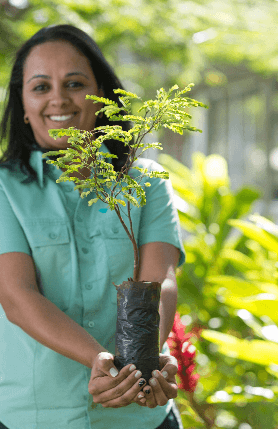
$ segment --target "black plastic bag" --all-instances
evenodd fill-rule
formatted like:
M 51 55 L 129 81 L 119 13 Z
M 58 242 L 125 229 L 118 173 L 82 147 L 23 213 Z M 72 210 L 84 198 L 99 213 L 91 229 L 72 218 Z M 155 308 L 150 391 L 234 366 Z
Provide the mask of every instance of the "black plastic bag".
M 134 363 L 137 369 L 142 372 L 142 376 L 147 382 L 152 376 L 152 370 L 159 369 L 159 324 L 160 320 L 159 311 L 159 307 L 161 288 L 161 284 L 157 282 L 136 282 L 129 280 L 116 287 L 117 289 L 117 316 L 115 361 L 115 365 L 119 370 L 128 364 Z

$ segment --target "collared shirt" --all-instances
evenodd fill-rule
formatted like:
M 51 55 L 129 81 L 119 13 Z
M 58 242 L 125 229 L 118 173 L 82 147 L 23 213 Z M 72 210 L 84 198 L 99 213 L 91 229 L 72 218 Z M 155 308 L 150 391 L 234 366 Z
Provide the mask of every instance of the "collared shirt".
M 88 202 L 94 194 L 82 199 L 73 182 L 55 183 L 62 173 L 55 166 L 47 164 L 40 150 L 33 150 L 30 161 L 38 176 L 38 181 L 32 181 L 17 168 L 14 172 L 0 166 L 0 254 L 11 252 L 22 252 L 32 256 L 35 264 L 38 285 L 42 294 L 87 331 L 111 353 L 115 354 L 116 302 L 116 290 L 112 283 L 119 284 L 133 275 L 133 247 L 115 212 L 109 209 L 105 212 L 106 205 L 100 201 L 89 207 Z M 64 356 L 42 345 L 6 318 L 5 312 L 0 304 L 0 421 L 11 429 L 105 429 L 109 428 L 154 429 L 162 423 L 171 407 L 171 400 L 164 406 L 151 409 L 133 404 L 120 408 L 106 408 L 94 403 L 88 389 L 91 370 L 83 365 Z M 170 181 L 158 178 L 147 179 L 153 186 L 145 188 L 147 204 L 141 208 L 132 207 L 131 211 L 134 230 L 138 245 L 158 241 L 170 243 L 180 249 L 180 266 L 185 260 L 178 217 L 173 200 L 173 191 Z M 160 165 L 148 159 L 139 159 L 136 165 L 153 170 L 162 170 Z M 137 170 L 133 170 L 134 177 L 139 174 Z M 109 150 L 104 146 L 104 152 Z

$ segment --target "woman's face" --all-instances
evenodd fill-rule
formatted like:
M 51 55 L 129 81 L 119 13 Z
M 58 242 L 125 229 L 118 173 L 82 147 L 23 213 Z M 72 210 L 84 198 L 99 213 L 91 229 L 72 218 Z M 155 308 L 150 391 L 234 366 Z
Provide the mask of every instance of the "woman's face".
M 95 104 L 90 100 L 85 100 L 85 95 L 102 95 L 102 91 L 98 89 L 96 80 L 87 58 L 67 41 L 53 41 L 38 45 L 32 49 L 25 62 L 23 76 L 23 105 L 25 114 L 28 118 L 36 140 L 41 147 L 52 149 L 64 149 L 68 147 L 67 136 L 55 140 L 47 134 L 49 129 L 75 127 L 79 129 L 89 131 L 94 129 L 96 119 L 95 112 L 100 109 L 101 104 Z

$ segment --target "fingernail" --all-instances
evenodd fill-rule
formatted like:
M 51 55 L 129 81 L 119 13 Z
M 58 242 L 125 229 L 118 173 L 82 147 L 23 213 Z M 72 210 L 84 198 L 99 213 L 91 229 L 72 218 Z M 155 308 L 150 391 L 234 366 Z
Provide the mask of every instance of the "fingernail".
M 152 372 L 153 377 L 158 378 L 159 376 L 159 374 L 157 370 L 156 370 Z
M 157 383 L 155 379 L 150 379 L 150 383 L 152 386 L 156 386 Z
M 147 382 L 143 379 L 141 380 L 140 380 L 138 384 L 139 384 L 140 388 L 141 387 Z
M 140 378 L 142 374 L 141 371 L 137 371 L 135 374 L 135 378 Z
M 168 375 L 167 371 L 163 371 L 162 374 L 163 377 L 166 378 L 168 377 Z
M 130 372 L 134 371 L 136 368 L 137 367 L 133 364 L 132 364 L 129 369 Z
M 138 395 L 139 400 L 140 399 L 144 397 L 143 393 L 140 392 Z
M 109 371 L 112 377 L 116 377 L 118 374 L 119 373 L 118 370 L 114 369 L 116 368 L 111 368 L 110 371 Z
M 147 394 L 150 394 L 150 389 L 146 389 L 144 392 Z

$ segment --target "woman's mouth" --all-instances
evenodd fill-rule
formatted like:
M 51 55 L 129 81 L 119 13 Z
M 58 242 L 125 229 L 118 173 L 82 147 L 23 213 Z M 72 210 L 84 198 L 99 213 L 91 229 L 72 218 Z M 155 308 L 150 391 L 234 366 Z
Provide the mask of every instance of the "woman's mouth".
M 73 119 L 73 117 L 78 113 L 76 112 L 71 114 L 65 115 L 56 115 L 46 116 L 52 121 L 59 122 L 63 122 L 67 121 L 71 119 Z

